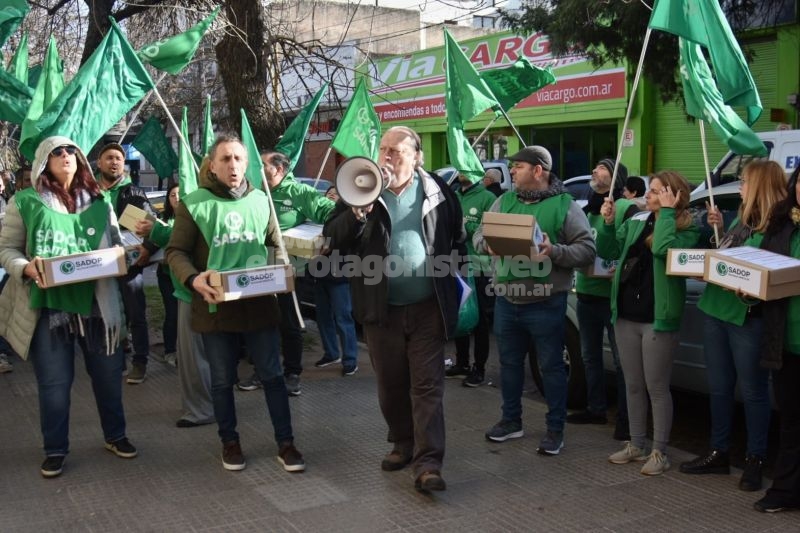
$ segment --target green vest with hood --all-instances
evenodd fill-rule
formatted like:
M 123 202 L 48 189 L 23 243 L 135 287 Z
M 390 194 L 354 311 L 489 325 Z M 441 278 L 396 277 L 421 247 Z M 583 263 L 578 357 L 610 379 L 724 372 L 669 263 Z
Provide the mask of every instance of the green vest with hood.
M 278 186 L 270 191 L 275 208 L 279 226 L 282 231 L 295 227 L 309 220 L 314 223 L 323 224 L 335 206 L 335 202 L 322 195 L 315 189 L 307 185 L 297 182 L 291 173 L 286 175 Z
M 18 209 L 27 229 L 28 252 L 33 257 L 49 258 L 97 250 L 108 223 L 109 209 L 108 199 L 105 195 L 93 201 L 89 207 L 80 213 L 71 214 L 58 212 L 50 208 L 43 202 L 34 188 L 28 188 L 15 194 Z M 84 315 L 90 315 L 96 282 L 93 280 L 42 289 L 35 285 L 31 285 L 31 308 L 46 308 Z
M 500 198 L 500 213 L 533 215 L 542 231 L 547 234 L 552 244 L 557 243 L 557 236 L 562 227 L 572 202 L 572 196 L 565 192 L 534 203 L 527 203 L 519 201 L 515 192 L 510 191 L 503 194 Z M 497 281 L 502 283 L 520 279 L 528 279 L 535 278 L 545 283 L 548 279 L 547 274 L 538 275 L 543 263 L 536 261 L 515 260 L 499 257 L 496 266 Z

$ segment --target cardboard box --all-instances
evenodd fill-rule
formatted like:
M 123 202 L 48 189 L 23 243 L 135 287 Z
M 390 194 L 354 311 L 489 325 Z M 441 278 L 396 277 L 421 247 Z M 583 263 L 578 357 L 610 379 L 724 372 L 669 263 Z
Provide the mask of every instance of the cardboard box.
M 287 230 L 282 233 L 286 249 L 288 254 L 300 257 L 312 258 L 320 254 L 325 240 L 322 234 L 323 226 L 319 224 L 309 223 L 304 223 Z
M 44 279 L 46 286 L 51 287 L 104 278 L 121 276 L 127 273 L 124 248 L 118 246 L 96 251 L 42 259 L 37 264 L 37 268 Z
M 212 273 L 209 279 L 209 284 L 218 289 L 218 298 L 221 302 L 261 296 L 270 294 L 291 292 L 294 288 L 294 279 L 291 265 L 275 265 L 256 268 Z
M 619 262 L 616 260 L 612 260 L 604 259 L 598 256 L 596 256 L 594 263 L 585 269 L 585 276 L 596 278 L 604 278 L 609 279 L 613 277 Z
M 706 256 L 704 280 L 733 290 L 739 289 L 746 294 L 764 300 L 772 300 L 800 294 L 800 260 L 752 247 L 736 247 L 723 250 L 709 250 Z
M 700 277 L 704 275 L 705 271 L 705 258 L 708 250 L 704 249 L 669 249 L 667 259 L 667 274 L 675 276 L 696 277 Z
M 135 232 L 137 222 L 144 220 L 149 220 L 155 223 L 156 219 L 155 217 L 144 210 L 137 207 L 131 204 L 128 204 L 123 211 L 118 220 L 120 226 L 121 226 Z
M 533 215 L 512 214 L 491 212 L 487 211 L 483 215 L 482 221 L 484 238 L 495 254 L 501 256 L 524 256 L 532 259 L 539 255 L 539 247 L 544 238 L 541 230 Z
M 120 232 L 122 240 L 122 243 L 125 249 L 128 265 L 133 265 L 139 258 L 139 246 L 144 241 L 131 231 L 124 230 Z M 148 264 L 160 262 L 165 259 L 164 248 L 159 248 L 155 254 L 151 255 Z

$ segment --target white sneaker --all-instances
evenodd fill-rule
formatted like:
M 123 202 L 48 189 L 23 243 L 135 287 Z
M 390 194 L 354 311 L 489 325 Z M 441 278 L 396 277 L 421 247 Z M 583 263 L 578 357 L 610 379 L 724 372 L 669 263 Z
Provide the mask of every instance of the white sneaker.
M 626 464 L 632 461 L 643 462 L 647 460 L 647 456 L 645 450 L 633 445 L 630 441 L 626 441 L 625 446 L 622 450 L 613 454 L 608 457 L 609 462 L 616 464 Z
M 13 371 L 13 367 L 12 363 L 8 360 L 8 355 L 4 353 L 0 353 L 0 373 L 5 373 Z
M 661 453 L 659 450 L 653 449 L 641 471 L 642 474 L 650 476 L 660 475 L 669 469 L 671 465 L 666 455 Z

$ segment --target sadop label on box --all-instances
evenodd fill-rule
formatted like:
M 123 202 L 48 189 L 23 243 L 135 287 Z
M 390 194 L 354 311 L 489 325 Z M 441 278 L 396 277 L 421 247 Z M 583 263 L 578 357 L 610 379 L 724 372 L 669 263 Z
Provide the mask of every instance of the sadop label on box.
M 750 294 L 755 295 L 759 294 L 762 278 L 762 272 L 756 269 L 752 269 L 741 265 L 725 261 L 712 256 L 709 263 L 709 280 L 717 284 L 729 287 L 734 289 L 739 288 L 744 292 Z
M 65 283 L 79 281 L 83 279 L 116 276 L 119 272 L 116 255 L 108 254 L 99 255 L 74 259 L 54 260 L 52 263 L 53 278 L 55 283 Z
M 243 272 L 225 275 L 226 279 L 224 286 L 228 287 L 230 293 L 238 293 L 240 297 L 279 292 L 287 290 L 287 283 L 284 269 L 271 269 L 271 270 L 248 272 L 250 273 Z

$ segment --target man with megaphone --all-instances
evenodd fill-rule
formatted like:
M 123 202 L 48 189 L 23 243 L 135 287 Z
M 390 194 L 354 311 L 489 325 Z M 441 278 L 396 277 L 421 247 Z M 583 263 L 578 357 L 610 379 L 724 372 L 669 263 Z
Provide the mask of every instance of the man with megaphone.
M 352 259 L 353 268 L 351 283 L 354 314 L 363 326 L 371 360 L 377 377 L 379 405 L 388 426 L 388 439 L 394 446 L 380 464 L 384 471 L 396 471 L 412 463 L 416 489 L 424 492 L 445 490 L 446 485 L 441 475 L 445 444 L 443 401 L 444 385 L 444 350 L 446 341 L 455 331 L 459 307 L 453 253 L 464 255 L 465 234 L 460 204 L 445 183 L 422 169 L 423 155 L 419 135 L 409 128 L 397 125 L 386 131 L 380 142 L 378 166 L 368 161 L 344 162 L 337 172 L 336 183 L 341 199 L 325 225 L 324 235 L 330 239 L 330 248 Z

